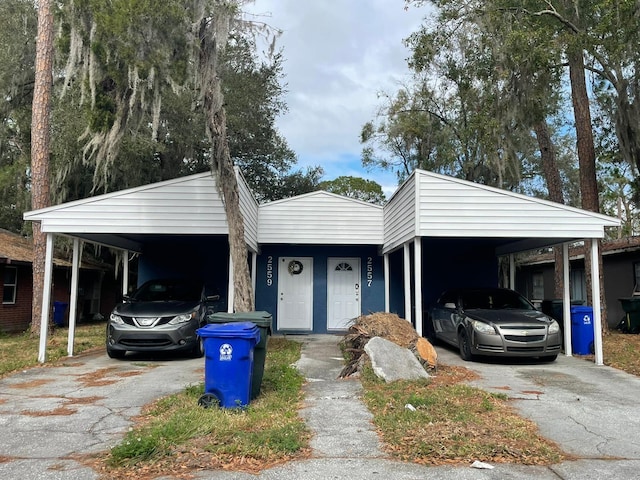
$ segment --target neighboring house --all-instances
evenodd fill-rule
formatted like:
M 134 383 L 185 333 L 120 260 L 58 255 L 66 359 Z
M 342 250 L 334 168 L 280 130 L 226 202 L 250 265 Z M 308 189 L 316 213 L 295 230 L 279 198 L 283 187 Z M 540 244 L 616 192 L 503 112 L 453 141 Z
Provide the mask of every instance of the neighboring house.
M 634 292 L 640 291 L 640 237 L 636 236 L 602 242 L 601 248 L 603 268 L 603 279 L 609 327 L 616 327 L 625 316 L 625 312 L 619 299 L 631 297 Z M 554 257 L 551 251 L 540 253 L 535 253 L 521 257 L 517 263 L 517 280 L 516 284 L 519 290 L 529 298 L 537 300 L 542 305 L 543 301 L 549 302 L 558 301 L 554 297 Z M 569 248 L 570 264 L 570 285 L 571 297 L 574 301 L 586 303 L 587 295 L 586 288 L 584 258 L 584 245 L 576 245 Z
M 321 191 L 259 205 L 237 170 L 245 238 L 254 285 L 256 309 L 272 313 L 274 330 L 281 333 L 311 333 L 344 332 L 351 320 L 364 312 L 391 311 L 413 323 L 420 334 L 423 329 L 423 311 L 447 288 L 466 285 L 495 286 L 503 282 L 499 269 L 499 258 L 508 257 L 510 266 L 505 285 L 515 287 L 515 253 L 586 239 L 596 245 L 605 236 L 605 227 L 618 227 L 619 219 L 421 170 L 417 170 L 401 185 L 384 207 Z M 80 241 L 93 242 L 138 254 L 137 283 L 159 276 L 197 277 L 207 282 L 209 289 L 227 299 L 226 306 L 230 311 L 234 295 L 227 238 L 228 230 L 225 211 L 214 178 L 209 172 L 102 195 L 25 213 L 25 220 L 41 222 L 41 230 L 50 237 L 62 234 Z M 124 264 L 122 292 L 128 290 L 128 267 Z M 599 312 L 594 313 L 594 324 L 599 325 Z
M 33 244 L 31 240 L 11 232 L 0 229 L 0 273 L 2 293 L 2 303 L 0 307 L 0 332 L 7 333 L 25 331 L 31 323 L 32 305 L 32 279 Z M 89 318 L 97 314 L 108 313 L 117 300 L 113 292 L 119 291 L 112 280 L 106 293 L 102 291 L 105 275 L 109 271 L 113 271 L 110 266 L 84 265 L 81 272 L 78 302 L 79 318 Z M 64 321 L 68 318 L 68 309 L 63 308 L 70 302 L 70 278 L 71 262 L 56 255 L 53 260 L 52 302 L 57 302 L 61 312 L 65 310 Z M 101 309 L 104 297 L 108 298 L 105 307 Z

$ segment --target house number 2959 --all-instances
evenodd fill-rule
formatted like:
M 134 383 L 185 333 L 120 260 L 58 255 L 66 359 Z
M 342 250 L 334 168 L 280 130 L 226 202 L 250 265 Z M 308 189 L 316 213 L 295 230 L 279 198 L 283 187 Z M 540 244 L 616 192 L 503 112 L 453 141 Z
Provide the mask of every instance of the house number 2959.
M 268 286 L 272 286 L 273 282 L 273 259 L 272 255 L 267 257 L 266 272 L 266 285 Z
M 372 257 L 367 257 L 366 271 L 367 287 L 371 287 L 373 279 L 373 261 Z

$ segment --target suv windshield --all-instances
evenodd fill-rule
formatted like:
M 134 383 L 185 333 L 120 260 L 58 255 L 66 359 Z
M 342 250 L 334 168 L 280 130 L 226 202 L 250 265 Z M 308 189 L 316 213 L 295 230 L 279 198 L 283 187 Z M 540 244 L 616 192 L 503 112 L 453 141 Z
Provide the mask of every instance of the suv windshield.
M 202 285 L 196 282 L 173 280 L 153 280 L 142 285 L 131 297 L 132 300 L 142 302 L 165 301 L 198 301 L 201 299 Z

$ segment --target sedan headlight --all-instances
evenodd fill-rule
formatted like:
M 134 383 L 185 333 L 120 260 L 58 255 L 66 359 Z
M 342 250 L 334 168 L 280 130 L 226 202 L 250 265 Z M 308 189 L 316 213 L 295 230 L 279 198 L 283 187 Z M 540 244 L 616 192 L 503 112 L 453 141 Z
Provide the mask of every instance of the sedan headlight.
M 560 330 L 560 326 L 558 322 L 554 320 L 549 324 L 548 331 L 548 333 L 551 334 L 555 334 L 559 332 Z
M 120 316 L 114 313 L 111 313 L 110 316 L 110 321 L 115 324 L 123 325 L 125 323 Z
M 197 312 L 193 310 L 193 312 L 187 314 L 183 314 L 175 316 L 172 320 L 168 322 L 169 324 L 174 325 L 188 322 L 193 318 L 195 318 Z
M 471 325 L 473 326 L 474 330 L 482 334 L 494 335 L 497 334 L 497 333 L 494 327 L 486 323 L 475 320 L 471 320 Z

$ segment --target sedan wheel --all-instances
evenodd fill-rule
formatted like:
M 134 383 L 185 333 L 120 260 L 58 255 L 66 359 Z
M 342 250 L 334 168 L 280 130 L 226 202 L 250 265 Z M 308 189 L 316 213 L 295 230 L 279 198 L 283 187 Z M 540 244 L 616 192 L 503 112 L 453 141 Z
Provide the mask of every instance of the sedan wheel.
M 461 358 L 465 361 L 473 361 L 473 355 L 471 352 L 471 347 L 467 333 L 464 329 L 459 331 L 458 336 L 458 344 Z

